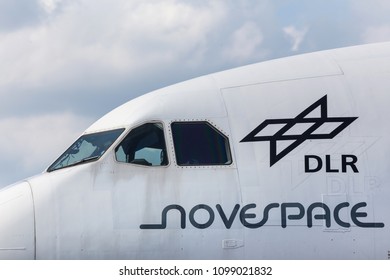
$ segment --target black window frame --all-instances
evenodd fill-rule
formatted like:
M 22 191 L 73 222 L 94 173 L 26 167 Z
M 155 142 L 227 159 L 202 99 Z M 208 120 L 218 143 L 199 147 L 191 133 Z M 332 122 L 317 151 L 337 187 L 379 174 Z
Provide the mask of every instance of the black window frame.
M 174 121 L 170 123 L 172 142 L 173 140 L 173 151 L 175 156 L 176 164 L 182 167 L 204 167 L 211 166 L 215 167 L 220 166 L 231 166 L 233 163 L 233 159 L 230 144 L 230 140 L 228 136 L 220 130 L 213 125 L 213 124 L 206 120 L 200 120 L 198 121 Z M 205 125 L 215 132 L 215 134 L 222 138 L 224 143 L 224 148 L 218 151 L 224 151 L 224 156 L 227 160 L 223 162 L 210 162 L 212 161 L 206 163 L 193 161 L 194 162 L 188 161 L 184 161 L 182 157 L 182 153 L 178 150 L 177 143 L 177 138 L 175 144 L 175 135 L 176 125 L 182 125 L 180 124 L 187 125 Z
M 165 126 L 163 122 L 161 121 L 148 121 L 135 126 L 129 130 L 127 134 L 126 134 L 115 148 L 114 151 L 114 156 L 116 163 L 129 165 L 133 166 L 148 167 L 157 167 L 157 168 L 169 166 L 170 162 L 168 154 L 168 149 L 166 135 Z M 162 135 L 161 140 L 163 140 L 164 149 L 160 152 L 164 153 L 164 159 L 159 165 L 155 165 L 151 164 L 144 159 L 137 159 L 135 158 L 131 161 L 126 161 L 128 160 L 123 161 L 118 159 L 118 157 L 117 152 L 124 142 L 128 140 L 128 137 L 131 137 L 131 134 L 135 131 L 142 128 L 143 126 L 148 125 L 154 125 L 157 124 L 161 125 L 161 127 Z M 138 151 L 135 151 L 134 155 L 135 157 L 135 153 Z
M 120 128 L 116 129 L 109 130 L 83 134 L 59 157 L 46 169 L 48 173 L 63 169 L 80 165 L 92 162 L 97 161 L 106 154 L 106 153 L 111 147 L 121 136 L 125 130 L 125 128 Z M 92 142 L 92 140 L 97 143 L 96 148 L 92 151 L 91 149 L 91 154 L 83 156 L 73 162 L 61 164 L 65 161 L 70 159 L 73 154 L 79 153 L 79 149 L 82 142 Z M 109 138 L 109 143 L 99 143 L 103 140 L 108 140 L 104 137 L 113 133 L 112 139 Z

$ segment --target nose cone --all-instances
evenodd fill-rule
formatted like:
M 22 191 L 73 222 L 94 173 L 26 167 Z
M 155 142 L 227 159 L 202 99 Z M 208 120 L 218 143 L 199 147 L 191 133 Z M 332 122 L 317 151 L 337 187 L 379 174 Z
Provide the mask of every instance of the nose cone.
M 0 190 L 0 259 L 35 259 L 35 254 L 34 211 L 32 194 L 30 186 L 28 182 L 22 182 L 8 187 L 4 189 Z

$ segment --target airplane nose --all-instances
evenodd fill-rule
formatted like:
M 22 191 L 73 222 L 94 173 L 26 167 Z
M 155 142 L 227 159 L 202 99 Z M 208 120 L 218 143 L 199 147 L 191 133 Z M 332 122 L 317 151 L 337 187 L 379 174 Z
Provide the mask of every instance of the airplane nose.
M 29 182 L 25 181 L 7 187 L 0 190 L 0 259 L 7 259 L 11 260 L 18 259 L 35 259 L 35 230 L 33 198 Z

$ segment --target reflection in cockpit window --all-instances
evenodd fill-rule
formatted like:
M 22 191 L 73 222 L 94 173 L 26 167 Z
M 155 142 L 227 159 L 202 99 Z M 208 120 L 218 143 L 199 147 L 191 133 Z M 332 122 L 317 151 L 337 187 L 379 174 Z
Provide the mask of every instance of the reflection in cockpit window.
M 147 123 L 131 130 L 127 137 L 122 141 L 116 149 L 116 158 L 118 162 L 132 163 L 133 164 L 148 166 L 164 166 L 168 164 L 168 160 L 164 135 L 163 127 L 161 123 Z
M 50 172 L 59 169 L 79 164 L 97 160 L 101 157 L 112 144 L 120 135 L 124 130 L 123 128 L 114 130 L 96 133 L 88 134 L 82 136 L 73 144 L 49 167 L 47 171 Z

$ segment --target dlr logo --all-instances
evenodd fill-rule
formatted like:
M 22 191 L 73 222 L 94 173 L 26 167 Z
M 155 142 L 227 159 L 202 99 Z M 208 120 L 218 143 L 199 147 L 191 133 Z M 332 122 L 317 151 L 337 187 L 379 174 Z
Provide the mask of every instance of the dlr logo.
M 312 173 L 320 171 L 325 166 L 325 171 L 328 173 L 339 173 L 340 169 L 331 166 L 331 155 L 326 155 L 324 161 L 320 156 L 314 155 L 305 155 L 305 161 L 304 159 L 305 169 L 305 173 Z M 355 173 L 359 173 L 358 169 L 356 165 L 358 158 L 354 155 L 341 155 L 341 170 L 342 174 L 347 172 L 348 168 L 352 170 Z

